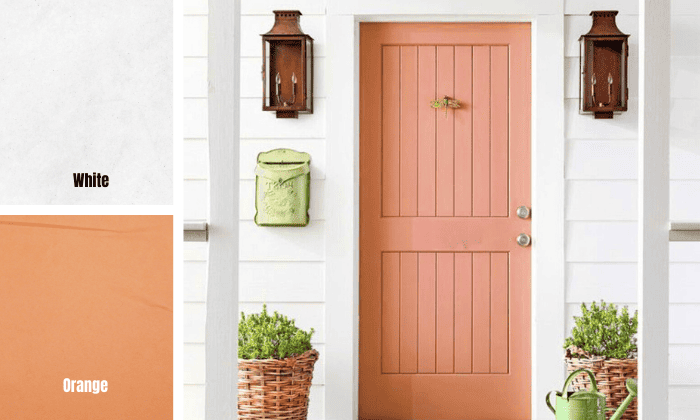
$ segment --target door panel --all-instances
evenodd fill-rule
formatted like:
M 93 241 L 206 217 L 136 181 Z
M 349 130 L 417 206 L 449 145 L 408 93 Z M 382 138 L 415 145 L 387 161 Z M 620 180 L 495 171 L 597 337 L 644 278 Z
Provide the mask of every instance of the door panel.
M 530 233 L 530 221 L 517 218 L 514 209 L 520 205 L 530 206 L 530 24 L 445 24 L 365 23 L 361 25 L 360 73 L 360 417 L 371 419 L 529 419 L 530 383 L 530 249 L 519 247 L 514 240 L 519 233 Z M 460 101 L 460 108 L 434 109 L 429 103 L 446 96 Z

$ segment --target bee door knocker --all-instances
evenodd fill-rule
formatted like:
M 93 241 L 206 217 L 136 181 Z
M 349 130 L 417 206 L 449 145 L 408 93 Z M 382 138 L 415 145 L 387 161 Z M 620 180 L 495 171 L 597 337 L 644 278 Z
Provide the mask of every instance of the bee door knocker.
M 448 108 L 452 108 L 456 109 L 461 107 L 461 104 L 459 100 L 449 98 L 449 96 L 445 95 L 444 98 L 430 101 L 430 107 L 437 109 L 444 108 L 445 112 L 445 117 L 447 116 L 447 112 Z

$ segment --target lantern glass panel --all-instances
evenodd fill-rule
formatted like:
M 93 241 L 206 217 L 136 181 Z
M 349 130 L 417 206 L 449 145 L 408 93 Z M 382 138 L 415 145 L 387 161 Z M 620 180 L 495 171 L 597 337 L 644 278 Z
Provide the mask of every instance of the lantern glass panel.
M 270 44 L 269 40 L 264 40 L 263 43 L 264 50 L 263 51 L 263 106 L 268 107 L 272 106 L 271 93 L 274 91 L 270 89 L 270 81 L 271 81 L 269 61 L 268 59 L 270 56 Z
M 305 108 L 311 112 L 313 111 L 313 96 L 311 87 L 313 86 L 313 42 L 310 38 L 306 38 L 306 87 L 306 101 Z

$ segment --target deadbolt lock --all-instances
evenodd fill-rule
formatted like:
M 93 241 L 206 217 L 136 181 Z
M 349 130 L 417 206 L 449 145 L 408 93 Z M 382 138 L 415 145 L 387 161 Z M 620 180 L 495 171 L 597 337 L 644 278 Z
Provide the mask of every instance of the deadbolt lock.
M 526 206 L 519 206 L 516 211 L 517 216 L 522 219 L 528 219 L 530 216 L 530 209 Z
M 518 244 L 521 246 L 526 247 L 530 245 L 531 241 L 531 237 L 527 234 L 521 233 L 516 239 Z

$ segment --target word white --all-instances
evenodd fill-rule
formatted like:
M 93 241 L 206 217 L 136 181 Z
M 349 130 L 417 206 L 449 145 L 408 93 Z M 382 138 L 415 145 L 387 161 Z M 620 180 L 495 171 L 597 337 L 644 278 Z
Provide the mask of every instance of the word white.
M 73 173 L 74 187 L 109 187 L 109 177 L 106 175 L 102 175 L 98 173 L 93 172 L 92 176 L 87 173 Z
M 108 388 L 108 382 L 105 380 L 100 381 L 98 380 L 89 381 L 91 380 L 71 380 L 68 378 L 63 379 L 63 388 L 64 392 L 92 392 L 93 394 L 97 394 L 101 392 L 107 392 Z

